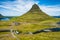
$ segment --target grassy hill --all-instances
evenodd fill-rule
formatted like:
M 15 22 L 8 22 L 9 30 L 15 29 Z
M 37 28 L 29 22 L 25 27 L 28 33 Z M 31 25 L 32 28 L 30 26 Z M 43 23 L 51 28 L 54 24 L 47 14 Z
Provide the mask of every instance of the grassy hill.
M 21 16 L 16 18 L 14 18 L 15 21 L 26 22 L 38 22 L 51 19 L 53 18 L 51 17 L 42 11 L 37 4 L 34 4 L 30 10 L 28 12 Z M 13 19 L 12 19 L 12 20 L 13 20 Z
M 16 26 L 17 25 L 13 25 L 12 29 L 22 31 L 22 33 L 20 34 L 16 34 L 14 35 L 18 38 L 17 39 L 21 40 L 60 40 L 60 32 L 48 32 L 44 33 L 44 32 L 37 34 L 32 34 L 34 35 L 30 34 L 26 34 L 24 33 L 30 32 L 34 32 L 38 30 L 41 30 L 47 28 L 55 28 L 57 24 L 56 23 L 60 21 L 60 19 L 56 18 L 54 18 L 48 15 L 41 10 L 38 5 L 34 4 L 30 10 L 28 12 L 21 16 L 12 18 L 11 20 L 7 21 L 0 21 L 0 29 L 10 29 L 11 28 L 10 24 L 11 25 L 15 22 L 21 23 L 20 24 Z M 10 34 L 12 33 L 8 33 L 10 35 L 6 36 L 0 36 L 0 39 L 3 40 L 17 40 L 15 39 L 17 38 L 12 38 L 14 37 Z M 1 33 L 0 35 L 7 34 L 7 33 Z M 56 25 L 53 25 L 54 24 Z

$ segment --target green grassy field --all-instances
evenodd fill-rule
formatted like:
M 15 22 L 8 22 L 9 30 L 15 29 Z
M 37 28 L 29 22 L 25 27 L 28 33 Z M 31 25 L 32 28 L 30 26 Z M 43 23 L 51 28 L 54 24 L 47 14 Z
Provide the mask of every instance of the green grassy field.
M 48 15 L 41 11 L 37 5 L 35 5 L 37 4 L 33 5 L 32 9 L 27 12 L 27 13 L 23 15 L 18 17 L 14 17 L 12 18 L 8 21 L 0 21 L 0 29 L 10 29 L 12 24 L 13 26 L 12 29 L 15 30 L 22 31 L 22 33 L 18 34 L 13 34 L 18 38 L 14 38 L 11 34 L 11 32 L 6 32 L 4 33 L 5 32 L 0 32 L 0 40 L 18 40 L 16 39 L 21 40 L 60 40 L 60 32 L 45 32 L 47 33 L 44 32 L 36 34 L 26 34 L 24 33 L 31 32 L 35 32 L 35 31 L 44 29 L 49 28 L 54 28 L 58 26 L 55 26 L 58 24 L 56 23 L 60 21 L 60 18 L 54 18 Z M 14 21 L 15 22 L 20 23 L 20 24 L 16 26 L 17 25 L 13 25 Z M 54 23 L 55 25 L 53 25 Z M 7 36 L 7 34 L 8 34 L 8 35 Z M 1 37 L 1 35 L 2 35 L 2 36 Z M 5 35 L 5 36 L 4 37 L 4 35 Z
M 48 20 L 36 23 L 26 23 L 22 22 L 20 25 L 12 27 L 14 28 L 12 29 L 18 30 L 23 32 L 21 34 L 17 34 L 15 35 L 19 38 L 17 39 L 24 40 L 60 40 L 60 32 L 48 32 L 46 33 L 42 32 L 44 33 L 35 34 L 31 35 L 33 34 L 24 34 L 27 32 L 36 32 L 34 31 L 41 30 L 47 28 L 53 28 L 57 26 L 55 25 L 43 25 L 46 24 L 57 23 L 60 19 L 56 19 L 52 20 Z M 6 25 L 6 26 L 1 26 L 0 25 L 0 29 L 5 29 L 3 28 L 9 29 L 10 27 L 11 26 L 7 26 L 7 25 L 11 24 L 13 22 L 1 22 L 0 24 Z M 13 37 L 10 33 L 8 34 L 12 36 L 10 36 L 6 37 L 8 36 L 1 37 L 4 38 L 4 40 L 16 40 L 16 38 L 11 38 Z M 0 33 L 0 35 L 7 34 L 7 32 L 5 33 Z M 1 39 L 1 40 L 2 40 L 3 39 Z M 8 23 L 9 23 L 9 24 L 8 24 Z

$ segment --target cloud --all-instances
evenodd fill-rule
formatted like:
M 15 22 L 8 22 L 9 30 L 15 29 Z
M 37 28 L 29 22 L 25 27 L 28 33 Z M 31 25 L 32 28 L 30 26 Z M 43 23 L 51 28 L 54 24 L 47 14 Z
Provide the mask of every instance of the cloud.
M 5 2 L 4 4 L 0 5 L 0 7 L 4 8 L 9 10 L 10 12 L 7 11 L 7 14 L 4 10 L 5 13 L 3 14 L 13 15 L 13 17 L 15 13 L 17 15 L 21 15 L 25 13 L 31 9 L 32 5 L 36 3 L 37 5 L 39 2 L 40 1 L 28 0 L 17 0 L 13 2 Z M 53 5 L 48 6 L 44 5 L 39 5 L 42 11 L 43 11 L 48 14 L 52 16 L 53 15 L 60 15 L 59 12 L 60 14 L 60 6 L 59 5 L 55 5 L 51 6 Z M 8 13 L 12 12 L 11 13 L 11 14 Z M 1 14 L 3 13 L 2 11 Z M 15 11 L 17 12 L 14 12 Z M 17 14 L 17 13 L 18 13 L 19 14 Z
M 4 5 L 0 5 L 0 7 L 1 7 L 11 10 L 18 11 L 20 14 L 21 15 L 25 13 L 29 10 L 30 10 L 30 9 L 35 2 L 36 4 L 39 3 L 32 0 L 17 0 L 13 2 L 5 2 Z M 13 11 L 12 13 L 14 14 Z
M 40 5 L 41 10 L 48 14 L 49 15 L 54 16 L 56 16 L 60 15 L 60 6 L 59 5 L 55 5 L 51 6 L 50 4 L 50 6 Z

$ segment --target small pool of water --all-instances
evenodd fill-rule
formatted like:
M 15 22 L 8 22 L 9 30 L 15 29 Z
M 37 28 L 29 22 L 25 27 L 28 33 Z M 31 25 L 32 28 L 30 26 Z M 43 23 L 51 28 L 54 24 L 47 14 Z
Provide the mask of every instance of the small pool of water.
M 0 18 L 1 21 L 7 21 L 11 19 L 7 17 L 5 18 Z
M 50 28 L 52 29 L 48 29 L 54 32 L 56 32 L 60 31 L 60 28 Z
M 49 28 L 41 30 L 39 30 L 32 33 L 34 34 L 41 33 L 42 32 L 60 32 L 60 28 Z M 46 30 L 47 31 L 45 31 L 45 30 Z M 49 30 L 50 31 L 48 31 L 48 30 Z

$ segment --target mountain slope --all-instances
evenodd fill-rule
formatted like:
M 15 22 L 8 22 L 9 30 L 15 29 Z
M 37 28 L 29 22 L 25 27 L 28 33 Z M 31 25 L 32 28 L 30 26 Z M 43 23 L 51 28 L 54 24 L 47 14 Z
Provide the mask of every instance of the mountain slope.
M 30 10 L 28 12 L 21 16 L 17 18 L 16 17 L 16 22 L 17 20 L 20 21 L 30 22 L 34 22 L 39 21 L 37 22 L 49 19 L 53 18 L 51 17 L 50 16 L 46 14 L 42 11 L 41 10 L 37 4 L 34 4 Z
M 4 17 L 4 16 L 0 14 L 0 18 Z

